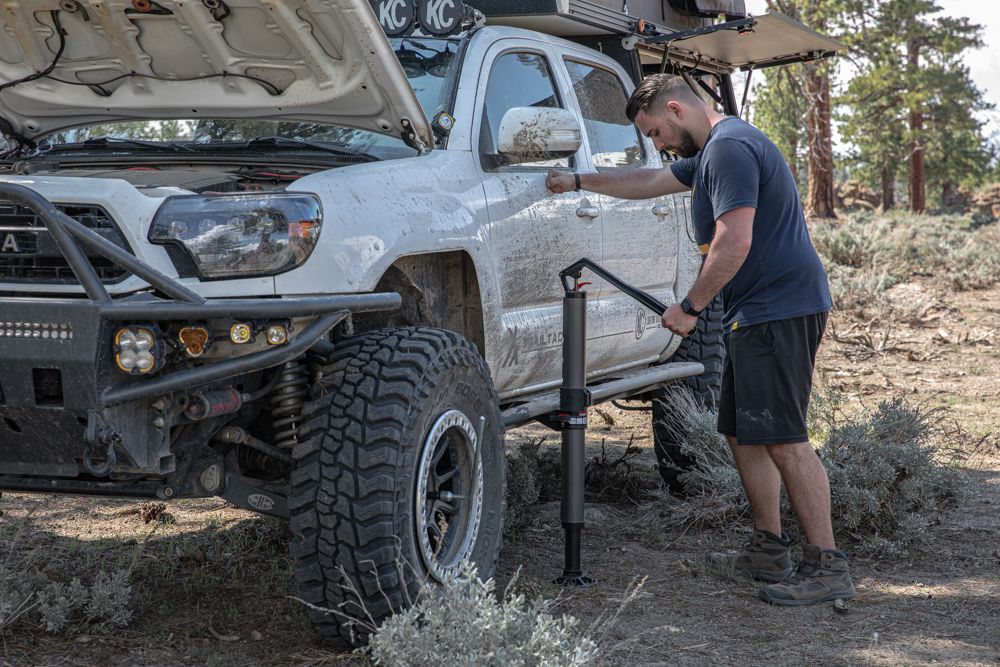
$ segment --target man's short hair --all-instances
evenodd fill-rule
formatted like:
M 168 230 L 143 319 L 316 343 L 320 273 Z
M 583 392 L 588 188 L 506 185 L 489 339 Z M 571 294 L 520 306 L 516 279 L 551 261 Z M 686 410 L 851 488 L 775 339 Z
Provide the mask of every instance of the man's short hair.
M 648 77 L 633 91 L 626 108 L 626 114 L 630 122 L 634 122 L 637 115 L 641 112 L 646 112 L 650 109 L 665 105 L 668 101 L 701 102 L 700 98 L 695 95 L 683 77 L 667 74 L 656 74 Z

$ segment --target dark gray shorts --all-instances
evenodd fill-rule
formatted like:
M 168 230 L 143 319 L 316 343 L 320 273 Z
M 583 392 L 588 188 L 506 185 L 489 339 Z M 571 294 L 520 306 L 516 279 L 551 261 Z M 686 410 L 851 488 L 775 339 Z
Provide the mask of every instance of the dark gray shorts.
M 806 417 L 811 391 L 815 357 L 825 329 L 828 312 L 740 327 L 725 336 L 726 356 L 720 395 L 718 429 L 723 435 L 735 437 L 739 445 L 787 444 L 808 441 Z

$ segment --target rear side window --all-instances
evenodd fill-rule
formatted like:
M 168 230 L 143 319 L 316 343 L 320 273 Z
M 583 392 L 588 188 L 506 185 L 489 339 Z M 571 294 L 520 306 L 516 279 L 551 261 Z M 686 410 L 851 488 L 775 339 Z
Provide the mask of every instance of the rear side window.
M 636 167 L 644 162 L 643 145 L 638 131 L 625 115 L 627 97 L 620 79 L 611 71 L 575 61 L 565 61 L 582 114 L 595 168 L 599 171 Z
M 548 62 L 542 54 L 522 52 L 513 52 L 502 55 L 494 62 L 487 87 L 483 128 L 489 128 L 489 136 L 484 132 L 482 149 L 496 154 L 499 128 L 504 115 L 510 109 L 516 107 L 537 107 L 564 108 L 560 102 Z M 570 165 L 568 158 L 544 163 L 530 163 L 519 166 L 537 166 L 565 167 Z

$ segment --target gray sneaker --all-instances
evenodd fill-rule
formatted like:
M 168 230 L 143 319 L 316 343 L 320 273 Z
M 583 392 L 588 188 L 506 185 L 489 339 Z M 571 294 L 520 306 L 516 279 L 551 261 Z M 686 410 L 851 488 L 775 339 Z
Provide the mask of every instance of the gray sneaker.
M 803 544 L 803 561 L 797 564 L 795 571 L 782 582 L 762 587 L 759 592 L 760 598 L 771 604 L 793 606 L 806 605 L 838 599 L 852 599 L 857 595 L 851 579 L 847 560 L 843 553 L 838 550 L 821 551 L 817 545 Z
M 781 538 L 767 531 L 755 530 L 750 541 L 738 552 L 726 553 L 714 552 L 707 555 L 706 561 L 709 565 L 733 570 L 736 574 L 744 574 L 756 579 L 771 582 L 779 582 L 785 579 L 793 570 L 789 555 L 789 546 L 791 541 L 783 531 Z

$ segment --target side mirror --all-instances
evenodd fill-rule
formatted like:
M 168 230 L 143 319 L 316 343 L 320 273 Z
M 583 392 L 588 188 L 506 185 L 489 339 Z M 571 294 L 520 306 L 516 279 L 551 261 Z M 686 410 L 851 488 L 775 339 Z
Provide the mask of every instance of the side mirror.
M 574 115 L 565 109 L 541 107 L 515 107 L 508 110 L 504 115 L 499 126 L 497 148 L 502 162 L 509 165 L 562 159 L 576 155 L 582 144 L 582 131 Z

